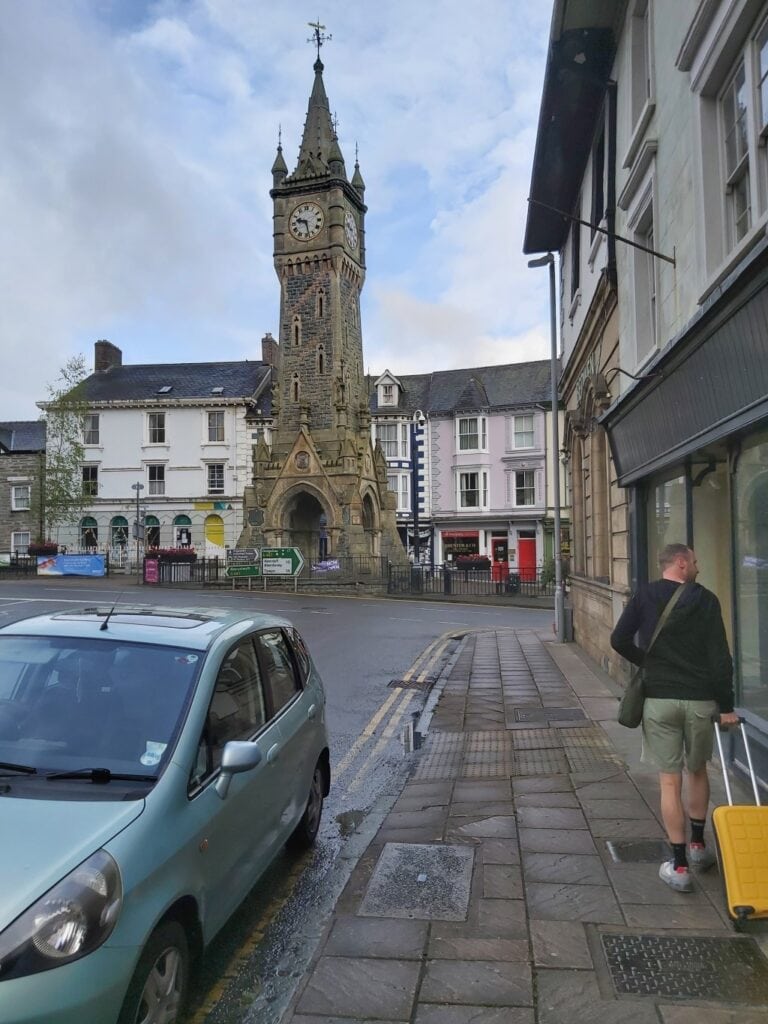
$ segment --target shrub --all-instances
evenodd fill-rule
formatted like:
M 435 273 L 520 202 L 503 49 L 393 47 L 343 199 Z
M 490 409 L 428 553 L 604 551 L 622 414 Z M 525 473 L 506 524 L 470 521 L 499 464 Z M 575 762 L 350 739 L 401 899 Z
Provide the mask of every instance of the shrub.
M 59 551 L 58 543 L 50 541 L 43 542 L 33 542 L 28 545 L 28 554 L 31 556 L 50 556 L 57 555 Z

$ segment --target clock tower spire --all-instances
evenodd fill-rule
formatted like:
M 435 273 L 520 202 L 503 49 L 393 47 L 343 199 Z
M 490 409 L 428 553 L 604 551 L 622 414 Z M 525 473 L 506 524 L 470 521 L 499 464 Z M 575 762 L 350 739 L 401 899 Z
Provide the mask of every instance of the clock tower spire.
M 332 555 L 385 555 L 398 563 L 405 557 L 395 524 L 396 496 L 387 490 L 386 461 L 381 450 L 372 443 L 369 397 L 364 375 L 360 298 L 365 279 L 364 187 L 357 163 L 350 183 L 325 87 L 319 49 L 328 39 L 320 22 L 310 24 L 318 56 L 314 63 L 314 78 L 295 169 L 289 173 L 282 155 L 282 136 L 272 171 L 274 266 L 280 286 L 279 372 L 273 386 L 274 427 L 270 451 L 262 444 L 255 451 L 253 503 L 259 510 L 250 522 L 263 521 L 263 531 L 252 533 L 245 543 L 301 547 L 308 562 L 323 552 Z

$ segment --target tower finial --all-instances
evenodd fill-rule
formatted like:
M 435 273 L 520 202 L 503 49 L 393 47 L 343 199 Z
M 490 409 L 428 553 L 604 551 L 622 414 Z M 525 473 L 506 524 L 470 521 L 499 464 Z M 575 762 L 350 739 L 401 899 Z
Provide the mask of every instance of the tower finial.
M 278 149 L 281 149 L 282 135 L 282 128 L 281 124 L 279 124 L 278 129 Z
M 320 50 L 321 46 L 328 41 L 332 40 L 332 34 L 325 34 L 325 26 L 319 23 L 319 17 L 316 23 L 307 23 L 313 31 L 313 36 L 306 41 L 316 46 L 317 50 L 317 61 L 320 62 Z

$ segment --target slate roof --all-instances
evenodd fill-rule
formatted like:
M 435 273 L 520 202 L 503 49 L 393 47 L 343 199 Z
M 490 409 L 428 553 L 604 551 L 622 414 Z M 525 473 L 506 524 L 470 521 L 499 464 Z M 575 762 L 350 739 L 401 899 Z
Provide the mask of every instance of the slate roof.
M 369 378 L 370 406 L 372 413 L 411 413 L 418 409 L 429 415 L 448 415 L 460 412 L 485 409 L 550 405 L 551 384 L 549 359 L 530 362 L 442 371 L 415 375 L 397 375 L 404 388 L 398 406 L 379 406 L 377 389 L 373 386 L 373 378 Z
M 271 395 L 269 386 L 265 387 L 270 370 L 269 364 L 258 361 L 152 364 L 124 365 L 90 375 L 83 383 L 85 401 L 91 403 L 121 401 L 143 401 L 168 402 L 181 399 L 202 399 L 214 403 L 218 400 L 235 398 L 250 399 L 264 386 L 263 394 L 259 395 L 259 404 L 265 414 L 269 412 Z M 172 390 L 160 395 L 160 389 L 170 385 Z M 212 388 L 222 388 L 222 392 L 212 393 Z
M 0 422 L 0 446 L 11 452 L 37 452 L 45 450 L 46 432 L 46 423 L 40 419 L 33 421 L 18 421 Z

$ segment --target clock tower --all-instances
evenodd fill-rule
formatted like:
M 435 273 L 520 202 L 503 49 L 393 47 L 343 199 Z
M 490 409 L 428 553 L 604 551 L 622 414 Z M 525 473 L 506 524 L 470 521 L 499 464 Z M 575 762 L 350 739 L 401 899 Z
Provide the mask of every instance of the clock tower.
M 306 561 L 350 555 L 383 555 L 399 563 L 405 556 L 395 522 L 396 496 L 387 490 L 386 461 L 380 448 L 372 444 L 369 396 L 364 375 L 360 297 L 365 278 L 365 185 L 356 159 L 353 177 L 348 177 L 324 85 L 320 48 L 324 39 L 319 25 L 313 27 L 318 51 L 311 94 L 295 169 L 290 173 L 279 142 L 272 172 L 274 264 L 280 288 L 279 366 L 272 383 L 273 430 L 270 447 L 261 441 L 254 451 L 254 485 L 246 492 L 250 523 L 239 543 L 257 546 L 300 546 Z

